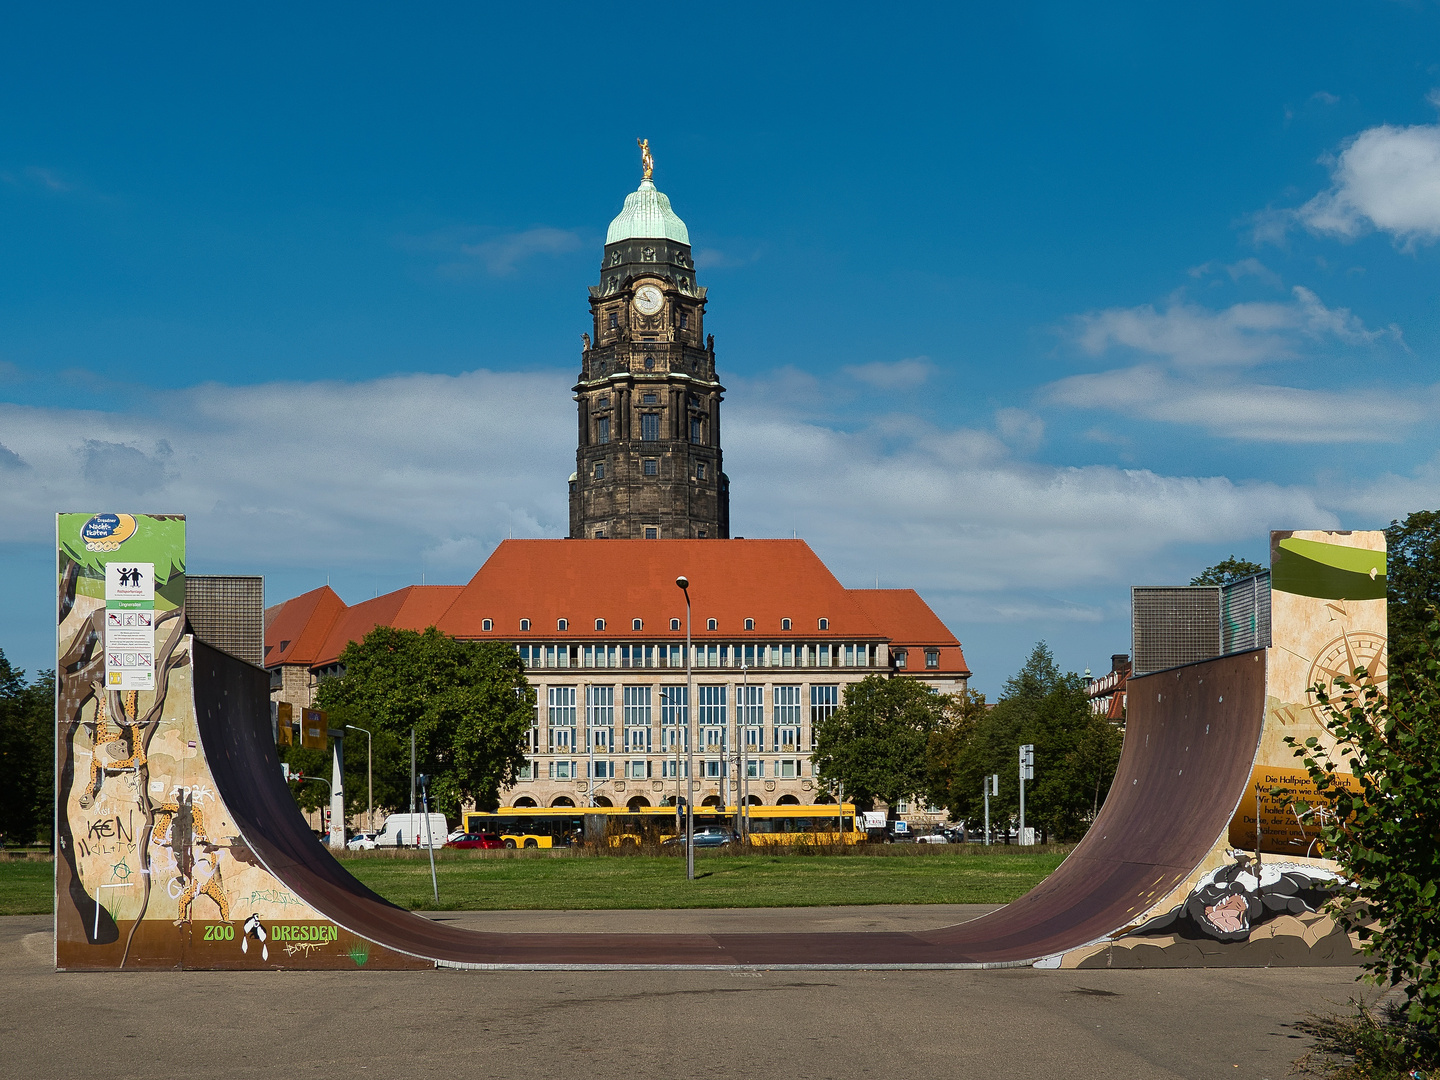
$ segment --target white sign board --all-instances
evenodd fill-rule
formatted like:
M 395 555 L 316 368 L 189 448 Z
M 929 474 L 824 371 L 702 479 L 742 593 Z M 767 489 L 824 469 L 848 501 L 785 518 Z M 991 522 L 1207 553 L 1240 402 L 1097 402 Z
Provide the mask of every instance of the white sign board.
M 154 563 L 115 561 L 106 564 L 106 610 L 105 633 L 106 688 L 116 690 L 155 690 Z

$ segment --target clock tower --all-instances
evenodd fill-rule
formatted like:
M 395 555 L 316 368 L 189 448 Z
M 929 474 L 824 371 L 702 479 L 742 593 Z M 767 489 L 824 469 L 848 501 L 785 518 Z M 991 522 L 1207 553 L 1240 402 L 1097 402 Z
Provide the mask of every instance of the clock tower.
M 589 287 L 593 331 L 582 336 L 581 372 L 573 393 L 578 406 L 577 468 L 568 486 L 571 538 L 727 538 L 729 534 L 728 478 L 723 474 L 720 441 L 720 404 L 725 390 L 716 378 L 713 336 L 705 333 L 706 288 L 697 286 L 687 227 L 654 184 L 648 140 L 641 142 L 643 179 L 608 228 L 598 286 Z

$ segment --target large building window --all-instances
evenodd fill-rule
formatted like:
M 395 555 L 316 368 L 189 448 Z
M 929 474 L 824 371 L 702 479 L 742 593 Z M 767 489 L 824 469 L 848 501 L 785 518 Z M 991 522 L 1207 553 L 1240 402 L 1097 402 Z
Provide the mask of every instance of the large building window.
M 642 441 L 659 441 L 660 418 L 658 413 L 644 413 L 641 417 L 641 433 Z
M 800 748 L 801 704 L 801 687 L 797 685 L 775 685 L 773 691 L 774 748 L 782 752 L 797 752 Z
M 690 441 L 694 444 L 703 444 L 703 420 L 699 417 L 692 417 L 690 421 Z
M 598 417 L 596 420 L 596 442 L 602 444 L 610 442 L 610 421 L 609 417 Z
M 626 751 L 630 753 L 649 753 L 651 749 L 651 686 L 624 686 L 622 693 Z
M 678 749 L 684 750 L 686 742 L 686 731 L 688 722 L 687 687 L 683 685 L 661 687 L 662 750 L 668 753 Z
M 762 751 L 764 747 L 763 731 L 764 717 L 763 700 L 764 686 L 743 684 L 737 688 L 737 722 L 743 733 L 742 737 L 747 753 L 753 754 Z
M 815 747 L 815 732 L 818 724 L 822 724 L 832 716 L 839 707 L 840 694 L 839 685 L 811 685 L 810 701 L 811 749 Z
M 590 745 L 596 752 L 609 753 L 614 747 L 614 686 L 590 686 L 586 688 L 587 724 Z
M 571 752 L 575 747 L 576 705 L 576 689 L 572 686 L 553 686 L 548 689 L 548 712 L 549 746 L 550 752 Z

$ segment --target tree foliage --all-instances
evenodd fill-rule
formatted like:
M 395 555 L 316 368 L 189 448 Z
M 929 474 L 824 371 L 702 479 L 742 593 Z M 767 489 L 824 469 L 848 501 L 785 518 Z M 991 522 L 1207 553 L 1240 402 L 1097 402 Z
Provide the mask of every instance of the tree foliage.
M 1226 559 L 1204 570 L 1190 581 L 1190 586 L 1223 586 L 1246 577 L 1259 573 L 1266 568 L 1250 560 L 1237 559 L 1233 554 Z
M 1121 731 L 1091 709 L 1083 679 L 1073 673 L 1061 674 L 1047 645 L 1040 641 L 1020 670 L 1006 682 L 998 702 L 987 710 L 982 698 L 956 710 L 961 718 L 932 738 L 926 789 L 932 801 L 949 807 L 953 819 L 977 822 L 983 815 L 983 781 L 990 774 L 1000 775 L 1000 796 L 991 798 L 991 822 L 1019 815 L 1018 747 L 1027 743 L 1035 745 L 1035 778 L 1026 788 L 1026 824 L 1062 841 L 1079 838 L 1094 817 L 1113 780 L 1121 744 Z
M 1425 630 L 1433 608 L 1440 604 L 1440 511 L 1418 511 L 1407 516 L 1403 522 L 1394 521 L 1386 531 L 1387 555 L 1388 662 L 1391 671 L 1402 673 L 1413 667 L 1422 667 L 1429 650 Z
M 431 628 L 421 633 L 381 626 L 358 642 L 352 642 L 339 658 L 344 674 L 323 681 L 317 692 L 317 706 L 330 712 L 330 724 L 357 723 L 374 731 L 377 760 L 377 803 L 382 774 L 391 805 L 408 805 L 410 728 L 416 729 L 417 771 L 430 777 L 430 807 L 455 818 L 467 799 L 483 810 L 497 807 L 499 791 L 512 783 L 525 759 L 525 739 L 535 710 L 535 691 L 528 685 L 516 650 L 504 642 L 462 642 Z M 347 808 L 355 806 L 356 791 L 364 802 L 364 739 L 361 735 L 348 744 L 346 775 Z M 328 764 L 320 774 L 328 777 Z
M 947 700 L 914 678 L 873 675 L 846 687 L 843 704 L 831 717 L 815 725 L 813 759 L 822 782 L 832 789 L 843 783 L 846 797 L 861 805 L 882 799 L 893 809 L 898 802 L 924 792 L 926 785 L 926 754 L 930 736 L 944 724 Z
M 1336 916 L 1346 929 L 1358 932 L 1366 957 L 1366 978 L 1381 985 L 1402 986 L 1407 994 L 1409 1019 L 1420 1029 L 1434 1034 L 1440 1026 L 1440 829 L 1440 624 L 1432 607 L 1430 621 L 1423 627 L 1424 658 L 1408 667 L 1402 692 L 1387 697 L 1362 668 L 1355 671 L 1352 682 L 1315 688 L 1325 724 L 1336 742 L 1333 750 L 1312 736 L 1302 746 L 1290 739 L 1316 787 L 1327 822 L 1322 836 L 1328 853 L 1358 887 L 1357 894 L 1337 900 Z M 1344 782 L 1346 771 L 1360 782 L 1357 790 Z M 1403 1028 L 1394 1037 L 1406 1039 Z
M 26 683 L 24 671 L 12 667 L 0 650 L 0 778 L 0 835 L 7 843 L 28 845 L 37 841 L 48 842 L 52 817 L 51 803 L 54 787 L 54 676 L 52 671 L 42 672 L 33 683 Z

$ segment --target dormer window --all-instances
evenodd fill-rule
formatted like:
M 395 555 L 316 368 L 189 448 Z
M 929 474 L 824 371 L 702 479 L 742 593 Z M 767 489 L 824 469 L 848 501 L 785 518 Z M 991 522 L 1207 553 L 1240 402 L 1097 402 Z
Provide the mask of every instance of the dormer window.
M 792 629 L 792 620 L 788 618 L 781 619 L 781 627 L 782 631 L 788 631 Z
M 713 631 L 718 629 L 718 621 L 713 618 L 707 620 L 707 630 Z
M 528 618 L 520 620 L 520 631 L 527 632 L 531 629 L 531 622 Z
M 493 629 L 493 621 L 488 618 L 482 620 L 482 630 L 485 632 L 491 632 Z
M 557 619 L 557 631 L 568 631 L 568 620 L 564 618 Z
M 605 620 L 598 617 L 595 621 L 595 631 L 603 631 L 605 628 Z
M 641 619 L 637 618 L 632 620 L 632 631 L 641 631 L 643 624 Z
M 828 618 L 820 618 L 818 621 L 818 629 L 823 631 L 829 629 L 829 622 Z
M 907 667 L 908 657 L 907 651 L 903 649 L 898 649 L 893 652 L 895 668 L 900 669 L 904 669 Z
M 752 618 L 746 618 L 744 621 L 744 629 L 748 631 L 753 631 L 755 628 L 755 620 Z
M 681 621 L 677 618 L 672 618 L 670 621 L 670 631 L 679 631 L 681 628 Z
M 927 669 L 933 669 L 938 668 L 939 656 L 939 649 L 927 649 L 925 652 L 925 665 Z

